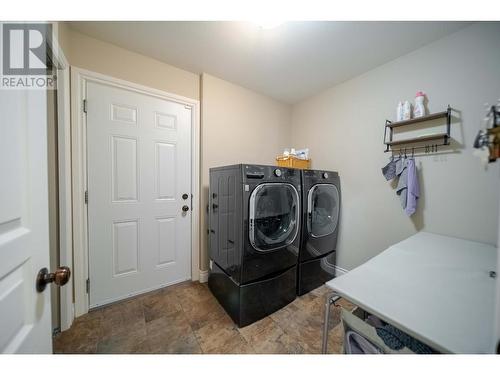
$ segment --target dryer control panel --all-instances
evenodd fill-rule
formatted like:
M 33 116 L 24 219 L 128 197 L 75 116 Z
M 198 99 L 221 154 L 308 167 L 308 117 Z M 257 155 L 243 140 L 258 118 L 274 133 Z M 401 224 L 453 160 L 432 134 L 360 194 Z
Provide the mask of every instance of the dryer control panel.
M 300 170 L 296 169 L 281 167 L 272 166 L 256 165 L 243 165 L 243 179 L 251 183 L 251 182 L 257 180 L 264 180 L 269 182 L 276 181 L 286 181 L 294 183 L 300 183 Z

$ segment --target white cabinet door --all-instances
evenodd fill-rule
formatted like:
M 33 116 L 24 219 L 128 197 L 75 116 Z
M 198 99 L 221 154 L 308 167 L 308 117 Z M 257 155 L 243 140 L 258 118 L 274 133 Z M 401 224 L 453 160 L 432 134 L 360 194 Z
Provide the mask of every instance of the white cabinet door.
M 36 277 L 39 270 L 49 266 L 47 166 L 47 135 L 46 92 L 42 90 L 0 90 L 0 353 L 52 353 L 50 287 L 41 293 L 37 293 L 35 286 Z
M 191 249 L 191 107 L 134 91 L 88 81 L 86 94 L 87 103 L 88 216 L 89 244 L 90 306 L 95 307 L 164 286 L 190 279 Z

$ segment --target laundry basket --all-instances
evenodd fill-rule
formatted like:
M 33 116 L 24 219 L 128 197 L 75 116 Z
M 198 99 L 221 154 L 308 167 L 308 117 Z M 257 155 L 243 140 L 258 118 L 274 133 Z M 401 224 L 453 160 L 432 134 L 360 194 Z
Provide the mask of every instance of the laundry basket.
M 300 159 L 293 156 L 279 156 L 275 159 L 277 160 L 277 165 L 281 167 L 293 168 L 300 169 L 310 169 L 310 159 L 306 160 L 304 159 Z
M 358 307 L 352 313 L 342 307 L 341 312 L 341 318 L 344 330 L 344 335 L 343 350 L 345 354 L 415 354 L 411 350 L 405 347 L 400 350 L 394 350 L 388 347 L 384 342 L 377 334 L 376 329 L 364 321 L 363 317 L 366 313 Z

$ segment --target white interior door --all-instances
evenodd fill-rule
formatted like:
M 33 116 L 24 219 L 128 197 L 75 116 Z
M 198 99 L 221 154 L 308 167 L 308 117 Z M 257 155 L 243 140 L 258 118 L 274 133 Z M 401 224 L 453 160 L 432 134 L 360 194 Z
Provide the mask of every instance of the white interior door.
M 497 280 L 496 285 L 496 312 L 495 317 L 496 321 L 494 322 L 496 328 L 494 337 L 494 341 L 493 345 L 495 354 L 500 354 L 500 210 L 499 212 L 499 218 L 498 227 L 499 225 L 497 236 L 498 236 L 497 245 L 497 261 L 496 276 Z
M 88 215 L 89 245 L 90 307 L 95 307 L 164 286 L 190 279 L 191 249 L 191 107 L 135 91 L 88 81 L 86 90 L 87 106 Z
M 49 266 L 48 211 L 47 170 L 47 133 L 46 92 L 42 90 L 0 90 L 0 353 L 52 353 L 50 287 L 40 294 L 36 292 L 35 283 L 37 274 L 40 269 Z

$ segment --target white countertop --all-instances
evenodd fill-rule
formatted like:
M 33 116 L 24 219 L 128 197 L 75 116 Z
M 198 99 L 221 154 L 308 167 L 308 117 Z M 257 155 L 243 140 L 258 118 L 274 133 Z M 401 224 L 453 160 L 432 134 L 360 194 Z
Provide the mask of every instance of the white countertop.
M 493 347 L 495 296 L 495 279 L 489 276 L 489 271 L 496 271 L 497 249 L 491 245 L 423 232 L 419 233 L 390 247 L 379 255 L 344 275 L 329 281 L 326 285 L 343 297 L 439 351 L 451 353 L 494 353 Z

